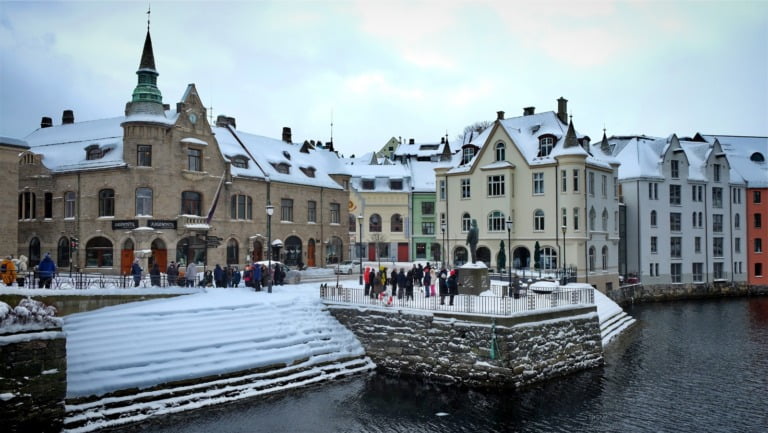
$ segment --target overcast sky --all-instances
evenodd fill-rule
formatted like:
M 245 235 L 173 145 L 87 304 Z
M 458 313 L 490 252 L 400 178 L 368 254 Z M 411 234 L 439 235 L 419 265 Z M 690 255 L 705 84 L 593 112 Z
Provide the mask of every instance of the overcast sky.
M 415 138 L 417 142 L 434 142 L 447 133 L 452 142 L 469 123 L 494 119 L 500 109 L 509 117 L 521 115 L 524 106 L 536 106 L 536 112 L 556 110 L 556 99 L 565 96 L 577 130 L 599 140 L 605 127 L 610 134 L 687 135 L 698 133 L 768 136 L 768 2 L 762 1 L 459 1 L 163 1 L 151 1 L 151 32 L 163 101 L 174 106 L 189 83 L 195 83 L 203 101 L 215 113 L 236 117 L 238 130 L 279 138 L 284 125 L 292 128 L 294 140 L 330 140 L 332 120 L 335 148 L 347 156 L 380 148 L 391 137 Z M 0 2 L 0 136 L 23 138 L 39 127 L 41 116 L 49 116 L 59 125 L 63 109 L 73 109 L 76 121 L 120 116 L 131 97 L 147 26 L 147 1 L 55 2 Z

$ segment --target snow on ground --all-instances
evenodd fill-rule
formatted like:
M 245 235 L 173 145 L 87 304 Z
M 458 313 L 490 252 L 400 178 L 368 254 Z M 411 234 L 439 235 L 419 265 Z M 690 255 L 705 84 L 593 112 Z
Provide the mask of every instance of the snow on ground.
M 257 292 L 243 288 L 189 288 L 83 289 L 30 290 L 0 285 L 0 294 L 47 295 L 180 294 L 184 296 L 128 303 L 64 317 L 64 330 L 67 336 L 68 376 L 68 397 L 98 395 L 126 388 L 145 388 L 167 382 L 233 372 L 271 365 L 286 365 L 312 356 L 319 362 L 364 355 L 363 347 L 352 333 L 336 321 L 324 307 L 319 297 L 319 281 L 294 285 L 274 286 L 273 293 Z M 621 311 L 621 307 L 595 290 L 595 300 L 601 323 Z M 340 281 L 346 287 L 359 287 L 357 277 Z M 319 269 L 317 275 L 334 278 L 327 270 Z

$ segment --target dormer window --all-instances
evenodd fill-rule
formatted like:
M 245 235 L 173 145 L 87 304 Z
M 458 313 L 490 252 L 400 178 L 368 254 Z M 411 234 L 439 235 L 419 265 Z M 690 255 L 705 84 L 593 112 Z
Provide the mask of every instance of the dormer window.
M 311 167 L 302 167 L 300 168 L 303 173 L 308 177 L 313 178 L 315 177 L 316 170 L 315 168 L 310 166 Z
M 498 142 L 495 147 L 495 161 L 504 161 L 505 159 L 505 153 L 506 147 L 504 143 L 502 142 Z
M 362 188 L 365 190 L 373 190 L 375 185 L 374 179 L 363 179 L 362 182 Z
M 94 144 L 89 146 L 85 148 L 86 154 L 86 160 L 94 160 L 101 159 L 103 155 L 102 151 L 98 145 Z
M 465 146 L 462 150 L 462 160 L 461 164 L 467 164 L 474 157 L 475 153 L 475 147 L 473 146 Z
M 391 190 L 402 190 L 403 188 L 403 180 L 401 179 L 390 179 L 389 184 Z
M 548 156 L 551 152 L 554 146 L 554 137 L 550 135 L 546 135 L 539 138 L 539 148 L 538 157 L 544 157 Z
M 286 163 L 272 163 L 272 165 L 278 173 L 285 174 L 289 174 L 290 165 Z
M 236 156 L 236 157 L 231 158 L 231 163 L 234 167 L 246 169 L 248 168 L 248 159 L 244 157 L 240 156 Z
M 761 163 L 765 162 L 765 159 L 763 154 L 759 152 L 754 152 L 750 157 L 750 159 L 752 162 Z
M 291 155 L 290 154 L 288 151 L 283 151 L 282 153 L 285 158 L 289 160 L 291 159 Z

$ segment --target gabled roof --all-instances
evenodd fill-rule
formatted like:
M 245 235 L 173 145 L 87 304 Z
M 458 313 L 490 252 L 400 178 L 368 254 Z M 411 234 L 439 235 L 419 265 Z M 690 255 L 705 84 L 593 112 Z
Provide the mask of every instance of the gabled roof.
M 639 178 L 649 178 L 664 179 L 661 169 L 661 164 L 662 160 L 661 156 L 668 146 L 667 139 L 641 136 L 625 136 L 623 137 L 610 137 L 608 140 L 612 147 L 614 156 L 621 164 L 618 171 L 618 176 L 620 180 L 634 179 Z
M 732 182 L 737 176 L 741 179 L 751 188 L 768 188 L 768 152 L 768 137 L 748 136 L 714 135 L 710 135 L 696 134 L 711 143 L 717 140 L 726 154 L 731 168 L 731 176 Z M 763 162 L 759 161 L 761 155 Z
M 307 153 L 301 152 L 302 148 L 301 144 L 288 143 L 281 140 L 247 133 L 228 127 L 212 127 L 222 155 L 229 160 L 237 156 L 242 156 L 244 152 L 248 155 L 249 163 L 247 168 L 231 166 L 231 172 L 234 177 L 259 178 L 268 178 L 272 181 L 316 186 L 334 189 L 343 189 L 340 185 L 329 176 L 333 174 L 343 173 L 343 167 L 337 154 L 324 148 L 315 148 Z M 282 173 L 277 169 L 279 165 L 287 166 L 289 173 Z

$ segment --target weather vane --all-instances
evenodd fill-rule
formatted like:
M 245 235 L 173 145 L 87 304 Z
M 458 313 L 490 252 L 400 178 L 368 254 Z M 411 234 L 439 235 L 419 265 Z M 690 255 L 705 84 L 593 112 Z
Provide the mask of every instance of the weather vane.
M 147 19 L 147 29 L 149 33 L 150 27 L 150 20 L 151 6 L 152 5 L 148 4 Z

